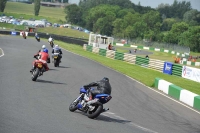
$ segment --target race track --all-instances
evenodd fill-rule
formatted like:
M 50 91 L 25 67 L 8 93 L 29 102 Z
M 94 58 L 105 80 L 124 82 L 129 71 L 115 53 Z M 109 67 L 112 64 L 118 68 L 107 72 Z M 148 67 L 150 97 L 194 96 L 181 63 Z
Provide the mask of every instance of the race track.
M 48 48 L 51 53 L 51 49 L 48 45 L 47 40 L 42 40 L 41 42 L 37 42 L 34 38 L 23 39 L 22 37 L 0 36 L 0 48 L 2 48 L 4 55 L 0 57 L 0 133 L 200 133 L 200 114 L 150 89 L 127 77 L 115 71 L 101 65 L 93 61 L 67 51 L 63 51 L 63 56 L 61 66 L 58 68 L 54 68 L 53 63 L 49 64 L 50 70 L 47 72 L 35 82 L 31 81 L 31 75 L 29 71 L 32 65 L 33 56 L 41 47 L 44 43 Z M 70 112 L 68 109 L 69 105 L 79 94 L 79 88 L 83 85 L 103 78 L 104 76 L 109 77 L 112 87 L 112 95 L 113 99 L 103 107 L 110 107 L 109 111 L 100 115 L 97 119 L 90 119 L 84 114 L 78 111 L 74 112 Z

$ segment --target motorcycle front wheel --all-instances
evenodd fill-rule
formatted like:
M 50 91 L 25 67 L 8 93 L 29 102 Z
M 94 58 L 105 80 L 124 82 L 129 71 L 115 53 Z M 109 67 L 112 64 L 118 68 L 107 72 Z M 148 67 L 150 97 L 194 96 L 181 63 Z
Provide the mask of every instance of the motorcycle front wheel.
M 70 105 L 69 108 L 70 111 L 73 112 L 78 109 L 77 106 L 79 102 L 80 101 L 75 99 Z

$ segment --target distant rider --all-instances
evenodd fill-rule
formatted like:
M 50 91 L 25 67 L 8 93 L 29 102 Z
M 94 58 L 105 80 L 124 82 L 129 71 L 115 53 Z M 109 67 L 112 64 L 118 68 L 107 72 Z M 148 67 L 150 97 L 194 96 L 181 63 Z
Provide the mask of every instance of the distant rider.
M 36 56 L 38 60 L 33 61 L 32 66 L 33 64 L 32 70 L 31 68 L 30 72 L 34 72 L 33 71 L 35 67 L 35 63 L 38 62 L 42 62 L 45 69 L 47 72 L 49 69 L 49 68 L 47 64 L 48 63 L 50 63 L 50 58 L 49 57 L 48 50 L 47 49 L 43 49 L 43 51 L 41 51 L 34 55 L 35 58 Z
M 26 35 L 25 31 L 22 31 L 22 35 L 23 37 L 26 36 Z
M 60 63 L 61 61 L 62 55 L 62 51 L 60 47 L 58 45 L 54 45 L 56 46 L 52 49 L 52 59 L 54 57 L 54 53 L 59 53 L 58 57 L 59 56 Z
M 37 32 L 36 34 L 35 32 L 35 38 L 37 39 L 39 37 Z
M 109 82 L 109 79 L 106 77 L 105 76 L 102 80 L 94 82 L 91 83 L 83 86 L 87 91 L 89 88 L 89 101 L 91 101 L 94 97 L 95 95 L 100 94 L 109 94 L 109 95 L 111 94 L 111 90 L 112 90 L 111 86 Z M 92 87 L 97 87 L 95 88 L 90 88 Z
M 39 50 L 39 52 L 43 51 L 45 49 L 47 49 L 47 52 L 48 54 L 48 49 L 46 47 L 46 45 L 44 45 L 43 44 L 42 49 Z
M 52 46 L 53 48 L 54 42 L 53 44 L 54 39 L 50 36 L 48 40 L 49 44 L 52 42 L 51 48 Z

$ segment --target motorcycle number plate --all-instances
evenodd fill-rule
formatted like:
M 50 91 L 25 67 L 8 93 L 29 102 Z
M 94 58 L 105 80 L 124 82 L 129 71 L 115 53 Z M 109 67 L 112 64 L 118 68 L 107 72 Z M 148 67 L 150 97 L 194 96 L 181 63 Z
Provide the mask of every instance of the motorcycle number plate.
M 42 66 L 42 64 L 38 64 L 38 67 L 41 68 Z
M 54 56 L 55 60 L 57 57 L 58 56 Z

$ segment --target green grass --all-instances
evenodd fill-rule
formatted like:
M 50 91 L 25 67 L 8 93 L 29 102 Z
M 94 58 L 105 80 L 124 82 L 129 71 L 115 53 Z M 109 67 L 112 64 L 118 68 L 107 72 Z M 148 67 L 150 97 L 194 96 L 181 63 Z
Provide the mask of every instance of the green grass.
M 64 8 L 58 8 L 50 7 L 40 6 L 40 9 L 39 16 L 34 16 L 34 4 L 28 4 L 16 2 L 7 2 L 4 12 L 7 16 L 15 16 L 15 18 L 25 17 L 24 18 L 24 19 L 28 19 L 32 18 L 39 19 L 44 19 L 44 18 L 51 22 L 56 23 L 60 23 L 67 20 L 65 20 L 66 13 L 64 13 Z
M 7 29 L 13 29 L 24 30 L 26 28 L 24 26 L 20 25 L 15 25 L 7 23 L 0 23 L 0 27 L 2 28 L 5 27 Z
M 137 65 L 130 64 L 122 61 L 110 59 L 87 51 L 84 51 L 82 46 L 64 43 L 59 41 L 56 41 L 60 46 L 70 51 L 78 54 L 88 58 L 96 61 L 103 65 L 107 66 L 119 72 L 129 76 L 137 80 L 150 87 L 154 87 L 154 81 L 156 77 L 158 77 L 168 81 L 176 85 L 195 93 L 199 95 L 200 95 L 199 83 L 197 82 L 186 79 L 185 79 L 181 77 L 170 75 L 165 74 L 154 70 L 141 67 Z
M 89 34 L 88 34 L 84 32 L 80 32 L 80 31 L 68 28 L 61 28 L 55 27 L 57 28 L 53 27 L 47 27 L 43 28 L 38 28 L 37 30 L 38 32 L 47 33 L 60 35 L 65 36 L 73 37 L 78 38 L 89 39 Z

